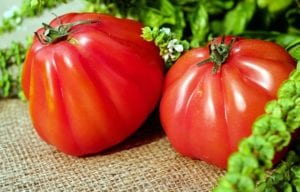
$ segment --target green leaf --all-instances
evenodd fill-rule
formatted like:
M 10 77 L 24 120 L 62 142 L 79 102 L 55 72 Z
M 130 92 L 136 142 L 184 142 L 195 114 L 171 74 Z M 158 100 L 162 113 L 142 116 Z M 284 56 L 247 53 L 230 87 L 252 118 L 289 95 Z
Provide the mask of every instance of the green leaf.
M 146 26 L 147 27 L 142 28 L 142 37 L 147 41 L 153 41 L 154 39 L 155 34 L 154 36 L 153 33 L 153 32 L 150 27 Z
M 298 165 L 299 166 L 295 166 L 291 168 L 291 171 L 294 175 L 296 177 L 299 179 L 300 179 L 300 167 L 299 156 L 297 160 L 299 161 L 297 163 L 294 159 L 294 163 L 295 161 Z
M 227 11 L 233 8 L 235 2 L 233 1 L 235 0 L 225 0 L 227 1 L 219 0 L 215 0 L 211 1 L 202 1 L 202 4 L 206 6 L 205 7 L 209 15 L 215 15 L 222 14 Z
M 285 183 L 281 186 L 282 188 L 281 192 L 282 191 L 283 192 L 293 192 L 293 189 L 291 184 L 287 182 L 283 182 Z
M 291 45 L 295 44 L 300 41 L 300 36 L 299 36 L 300 34 L 296 33 L 277 33 L 277 34 L 273 32 L 266 32 L 266 35 L 269 36 L 273 33 L 274 33 L 275 39 L 274 37 L 274 41 L 287 49 L 290 49 L 287 47 L 293 46 Z
M 11 82 L 10 81 L 6 81 L 6 82 L 3 88 L 3 97 L 8 97 L 10 92 L 11 86 Z
M 271 12 L 272 13 L 281 11 L 285 9 L 293 3 L 293 0 L 275 0 L 277 1 L 271 0 L 257 0 L 257 3 L 260 8 L 267 8 L 269 12 Z
M 295 179 L 297 180 L 293 180 L 293 185 L 295 186 L 295 190 L 298 191 L 300 191 L 300 179 Z
M 285 16 L 288 26 L 289 33 L 294 32 L 294 33 L 298 33 L 298 34 L 300 33 L 299 24 L 300 9 L 299 8 L 299 2 L 295 1 L 294 6 L 293 5 L 290 7 L 294 7 L 292 8 L 287 10 L 285 14 Z
M 300 39 L 298 39 L 294 41 L 286 48 L 293 58 L 294 58 L 299 61 L 300 61 Z
M 242 33 L 246 28 L 248 23 L 249 23 L 255 12 L 255 8 L 256 8 L 254 0 L 243 0 L 245 1 L 240 1 L 237 6 L 226 14 L 225 19 L 224 27 L 225 29 L 225 34 L 234 34 L 234 35 Z
M 205 7 L 203 6 L 201 2 L 200 2 L 197 7 L 195 11 L 191 12 L 188 16 L 188 18 L 191 28 L 192 36 L 191 43 L 191 47 L 198 47 L 200 43 L 201 42 L 205 41 L 207 35 L 209 31 L 209 21 L 208 14 Z
M 160 28 L 163 27 L 169 27 L 172 29 L 173 33 L 175 33 L 177 38 L 181 38 L 183 34 L 183 32 L 185 25 L 185 21 L 184 17 L 183 12 L 182 10 L 175 6 L 168 0 L 161 0 L 157 2 L 156 2 L 154 7 L 144 7 L 144 11 L 140 13 L 140 18 L 143 23 L 147 26 Z
M 293 186 L 295 187 L 295 191 L 299 192 L 300 190 L 300 178 L 298 179 L 294 179 L 292 182 Z
M 40 3 L 40 1 L 38 0 L 31 0 L 30 3 L 31 7 L 35 7 L 39 5 Z

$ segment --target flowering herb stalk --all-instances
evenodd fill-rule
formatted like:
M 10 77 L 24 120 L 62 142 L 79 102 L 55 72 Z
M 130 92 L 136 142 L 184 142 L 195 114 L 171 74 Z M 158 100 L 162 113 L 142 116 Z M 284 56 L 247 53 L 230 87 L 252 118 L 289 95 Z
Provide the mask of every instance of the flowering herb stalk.
M 148 27 L 144 27 L 142 31 L 142 36 L 145 40 L 149 41 L 153 41 L 155 44 L 160 50 L 160 54 L 164 60 L 165 61 L 165 65 L 167 69 L 180 57 L 184 50 L 188 50 L 189 48 L 189 44 L 188 42 L 184 40 L 180 40 L 176 37 L 175 33 L 171 32 L 171 28 L 160 28 L 160 29 L 156 27 L 152 28 Z

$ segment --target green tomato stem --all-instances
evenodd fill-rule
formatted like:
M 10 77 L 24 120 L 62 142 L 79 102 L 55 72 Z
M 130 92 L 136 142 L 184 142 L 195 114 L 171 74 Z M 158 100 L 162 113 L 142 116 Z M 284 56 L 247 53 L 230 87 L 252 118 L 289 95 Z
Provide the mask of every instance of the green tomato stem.
M 56 27 L 52 27 L 52 26 L 42 22 L 44 30 L 42 34 L 40 34 L 36 32 L 35 33 L 36 36 L 40 42 L 40 43 L 48 45 L 46 44 L 49 44 L 54 43 L 64 39 L 72 32 L 72 27 L 79 25 L 85 24 L 89 24 L 96 23 L 100 22 L 100 20 L 85 20 L 81 21 L 78 21 L 70 23 L 66 23 L 62 24 L 60 20 L 60 24 Z
M 224 64 L 228 58 L 230 54 L 231 49 L 234 43 L 235 41 L 236 43 L 236 38 L 232 38 L 229 44 L 227 45 L 225 42 L 225 37 L 223 36 L 221 41 L 220 43 L 214 42 L 214 39 L 210 45 L 209 43 L 209 52 L 210 56 L 209 58 L 204 60 L 197 64 L 197 66 L 200 66 L 206 63 L 211 62 L 213 63 L 213 71 L 212 69 L 213 74 L 217 73 L 221 68 L 222 64 Z

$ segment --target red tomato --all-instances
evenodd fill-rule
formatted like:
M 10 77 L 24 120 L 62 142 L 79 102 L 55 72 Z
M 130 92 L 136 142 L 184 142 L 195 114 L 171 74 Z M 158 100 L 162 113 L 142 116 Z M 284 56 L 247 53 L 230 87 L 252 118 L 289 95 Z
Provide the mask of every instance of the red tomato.
M 282 82 L 288 78 L 289 74 L 295 67 L 295 62 L 291 57 L 283 48 L 276 44 L 262 40 L 246 39 L 238 39 L 233 43 L 227 59 L 216 73 L 212 73 L 213 63 L 209 62 L 198 66 L 197 64 L 209 57 L 209 47 L 213 47 L 213 44 L 220 43 L 221 39 L 219 38 L 208 47 L 194 49 L 185 53 L 171 68 L 167 74 L 160 106 L 160 114 L 162 125 L 171 143 L 177 151 L 187 156 L 200 159 L 216 165 L 223 168 L 226 168 L 228 156 L 236 150 L 241 139 L 251 134 L 251 130 L 252 124 L 257 117 L 263 113 L 265 104 L 270 100 L 276 98 L 276 93 Z M 226 37 L 225 44 L 229 45 L 233 37 Z
M 39 29 L 37 33 L 44 42 L 35 37 L 32 45 L 27 54 L 23 69 L 22 84 L 25 94 L 29 101 L 30 114 L 35 128 L 42 139 L 68 154 L 79 156 L 99 152 L 122 141 L 138 129 L 147 117 L 155 108 L 160 97 L 163 80 L 163 62 L 155 45 L 145 41 L 140 37 L 142 24 L 132 20 L 120 19 L 108 15 L 89 13 L 71 13 L 62 16 L 52 21 L 49 25 L 57 29 L 61 23 L 65 25 L 59 29 L 67 28 L 66 24 L 81 21 L 86 21 L 73 26 L 66 35 L 60 37 L 48 44 L 46 35 L 51 36 L 52 30 Z

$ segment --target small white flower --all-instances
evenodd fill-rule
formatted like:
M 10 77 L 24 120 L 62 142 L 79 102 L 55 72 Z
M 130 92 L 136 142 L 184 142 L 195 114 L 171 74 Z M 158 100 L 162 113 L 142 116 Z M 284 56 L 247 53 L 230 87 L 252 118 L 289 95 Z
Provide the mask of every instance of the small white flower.
M 13 17 L 15 13 L 20 11 L 20 8 L 15 5 L 13 6 L 8 10 L 3 13 L 3 17 L 7 19 L 12 18 Z
M 184 45 L 178 44 L 174 46 L 174 49 L 178 52 L 183 52 L 184 48 L 183 46 Z
M 173 55 L 170 55 L 171 60 L 173 60 L 177 57 L 176 56 L 172 54 Z
M 171 39 L 173 40 L 169 41 L 168 46 L 168 48 L 172 48 L 178 41 L 177 39 Z
M 168 45 L 167 47 L 170 53 L 173 53 L 174 51 L 179 52 L 183 52 L 184 48 L 183 45 L 182 45 L 177 42 L 180 42 L 176 39 L 172 39 L 168 44 Z
M 164 27 L 160 29 L 160 31 L 166 33 L 164 34 L 170 35 L 171 31 L 171 29 L 166 27 Z
M 170 59 L 169 53 L 167 53 L 162 56 L 164 60 L 164 61 L 168 61 L 169 57 Z

